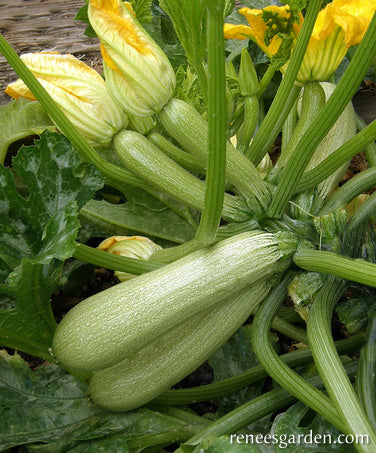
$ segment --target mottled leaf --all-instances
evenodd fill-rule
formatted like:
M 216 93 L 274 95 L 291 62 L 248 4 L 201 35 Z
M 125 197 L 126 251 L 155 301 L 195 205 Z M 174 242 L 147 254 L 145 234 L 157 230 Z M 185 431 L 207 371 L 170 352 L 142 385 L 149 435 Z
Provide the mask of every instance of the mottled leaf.
M 48 129 L 53 130 L 54 126 L 52 121 L 43 108 L 38 102 L 32 102 L 22 98 L 18 100 L 14 100 L 3 106 L 0 106 L 0 163 L 4 162 L 7 151 L 10 145 L 14 142 L 23 138 L 35 135 L 40 135 L 44 130 Z

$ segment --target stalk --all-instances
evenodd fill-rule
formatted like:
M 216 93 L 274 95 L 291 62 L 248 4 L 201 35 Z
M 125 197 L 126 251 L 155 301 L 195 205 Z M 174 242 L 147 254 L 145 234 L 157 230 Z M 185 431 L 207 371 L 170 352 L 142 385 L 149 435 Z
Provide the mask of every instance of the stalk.
M 366 342 L 361 350 L 358 370 L 356 382 L 356 389 L 361 406 L 366 413 L 372 425 L 374 430 L 376 430 L 376 384 L 375 380 L 376 374 L 376 317 L 373 313 L 369 319 L 367 339 Z
M 275 316 L 272 322 L 271 328 L 278 332 L 295 341 L 301 343 L 308 344 L 308 342 L 305 330 L 294 325 L 285 320 L 279 316 Z
M 73 255 L 74 258 L 104 268 L 139 275 L 157 269 L 163 266 L 161 263 L 144 261 L 137 259 L 124 257 L 116 255 L 93 248 L 76 242 L 76 250 Z
M 331 322 L 334 306 L 343 293 L 347 285 L 346 281 L 333 277 L 329 277 L 316 297 L 310 309 L 307 321 L 307 330 L 309 342 L 315 362 L 327 390 L 341 418 L 348 427 L 345 432 L 355 435 L 369 435 L 369 443 L 364 445 L 358 444 L 354 447 L 360 452 L 374 452 L 376 449 L 376 435 L 366 415 L 362 409 L 350 381 L 347 376 L 339 357 L 335 349 L 331 331 Z
M 295 191 L 296 193 L 310 190 L 333 173 L 343 165 L 348 162 L 351 158 L 370 144 L 376 139 L 376 120 L 375 120 L 367 126 L 347 142 L 334 151 L 333 153 L 321 162 L 314 168 L 304 173 L 296 187 Z
M 325 418 L 343 432 L 348 433 L 348 428 L 339 415 L 329 398 L 311 385 L 303 378 L 282 362 L 272 346 L 270 339 L 270 329 L 273 318 L 286 297 L 286 288 L 292 278 L 289 274 L 282 281 L 268 296 L 257 312 L 253 322 L 252 337 L 252 343 L 256 356 L 272 378 L 293 395 Z
M 351 217 L 346 226 L 349 230 L 357 228 L 361 224 L 368 221 L 371 216 L 375 214 L 376 210 L 376 192 L 374 192 L 355 212 Z
M 253 384 L 267 377 L 268 373 L 262 365 L 256 365 L 248 370 L 219 382 L 214 383 L 192 388 L 173 390 L 168 390 L 153 400 L 153 404 L 157 405 L 170 406 L 190 404 L 198 402 L 207 401 L 235 392 L 245 387 Z M 309 348 L 303 348 L 280 356 L 280 360 L 290 367 L 301 366 L 312 362 L 312 354 Z M 364 341 L 364 336 L 360 334 L 347 339 L 338 341 L 335 344 L 339 354 L 349 354 L 357 352 Z
M 339 255 L 333 252 L 315 250 L 301 247 L 298 250 L 293 257 L 295 264 L 305 270 L 329 274 L 345 279 L 373 287 L 376 287 L 376 264 L 360 259 L 354 259 Z
M 160 149 L 169 157 L 177 163 L 186 170 L 195 172 L 196 171 L 205 174 L 206 172 L 206 161 L 198 158 L 182 150 L 173 144 L 166 138 L 157 132 L 153 131 L 147 135 L 147 138 Z
M 324 215 L 343 207 L 344 207 L 359 195 L 371 189 L 373 189 L 376 184 L 376 167 L 372 167 L 367 169 L 356 175 L 339 188 L 329 199 L 321 210 L 319 215 Z
M 322 108 L 325 104 L 325 93 L 319 82 L 307 82 L 304 87 L 302 99 L 302 109 L 300 118 L 294 130 L 290 140 L 282 152 L 277 164 L 277 167 L 283 167 L 289 159 L 306 131 L 318 115 L 319 115 Z M 306 150 L 301 150 L 302 154 Z
M 293 134 L 295 128 L 298 121 L 297 106 L 297 102 L 295 102 L 286 119 L 283 125 L 282 130 L 282 135 L 281 152 L 283 153 L 287 146 Z
M 373 141 L 366 146 L 365 146 L 364 150 L 368 164 L 371 167 L 376 166 L 376 145 Z M 356 122 L 358 131 L 361 131 L 367 127 L 367 125 L 359 115 L 356 115 Z
M 272 104 L 253 141 L 247 152 L 247 157 L 256 165 L 261 161 L 263 157 L 270 149 L 281 129 L 301 89 L 294 84 L 301 65 L 321 4 L 321 0 L 311 0 L 308 5 L 307 12 L 286 72 Z
M 282 172 L 281 178 L 269 207 L 268 216 L 278 218 L 282 216 L 291 197 L 314 151 L 333 125 L 345 107 L 350 101 L 360 83 L 361 83 L 368 68 L 374 59 L 376 44 L 376 14 L 375 14 L 351 62 L 329 100 L 323 107 L 319 116 L 315 119 L 298 144 L 291 156 Z
M 296 397 L 291 395 L 287 390 L 280 388 L 268 392 L 248 402 L 227 414 L 214 422 L 207 428 L 191 438 L 181 447 L 174 451 L 177 453 L 184 453 L 184 445 L 194 446 L 200 444 L 205 445 L 210 444 L 213 440 L 222 435 L 231 434 L 253 422 L 284 408 L 296 401 Z M 322 382 L 317 374 L 315 374 L 307 378 L 307 384 L 311 386 L 315 389 L 322 387 Z M 350 377 L 354 377 L 358 363 L 354 362 L 345 366 Z
M 213 242 L 221 219 L 224 197 L 226 178 L 226 140 L 227 118 L 227 107 L 225 89 L 225 60 L 223 26 L 223 20 L 224 0 L 218 1 L 205 0 L 208 11 L 208 131 L 208 158 L 206 180 L 205 202 L 196 236 L 197 240 L 206 246 Z

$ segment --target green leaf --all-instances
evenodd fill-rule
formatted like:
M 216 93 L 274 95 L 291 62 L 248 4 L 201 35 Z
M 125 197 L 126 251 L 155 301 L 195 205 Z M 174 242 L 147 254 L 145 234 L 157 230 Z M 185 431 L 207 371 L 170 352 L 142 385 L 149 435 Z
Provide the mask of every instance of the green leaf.
M 80 211 L 80 218 L 82 222 L 93 225 L 103 231 L 107 236 L 116 235 L 130 235 L 139 234 L 154 238 L 159 238 L 177 243 L 182 243 L 193 238 L 195 233 L 194 228 L 185 220 L 179 215 L 160 201 L 141 189 L 129 189 L 127 192 L 127 202 L 123 204 L 111 204 L 104 200 L 100 201 L 92 200 Z
M 274 451 L 278 451 L 291 453 L 310 452 L 320 452 L 324 453 L 328 451 L 347 452 L 351 453 L 356 451 L 352 445 L 348 444 L 341 444 L 336 441 L 341 432 L 322 417 L 318 415 L 313 415 L 313 419 L 309 408 L 302 403 L 298 402 L 292 406 L 285 412 L 276 416 L 271 432 L 271 435 L 276 437 L 280 441 L 275 446 Z M 330 437 L 333 442 L 327 442 Z
M 376 296 L 374 288 L 365 287 L 353 287 L 352 292 L 352 296 L 339 302 L 335 309 L 340 320 L 346 327 L 350 334 L 354 334 L 361 331 L 364 331 L 367 327 L 370 311 L 375 312 L 376 310 Z
M 130 0 L 129 2 L 132 6 L 135 13 L 137 19 L 140 24 L 144 24 L 151 21 L 152 20 L 151 9 L 152 0 Z
M 127 445 L 140 448 L 159 444 L 165 440 L 170 443 L 174 440 L 184 439 L 192 435 L 194 428 L 187 423 L 170 416 L 144 409 L 123 413 L 116 413 L 103 410 L 89 401 L 86 394 L 86 386 L 71 375 L 54 365 L 42 365 L 33 373 L 18 355 L 10 356 L 5 352 L 0 352 L 0 450 L 15 446 L 27 444 L 29 451 L 56 453 L 70 451 L 77 452 L 127 451 Z M 122 447 L 118 450 L 114 449 L 115 445 Z M 35 444 L 42 442 L 46 445 Z
M 201 61 L 205 55 L 206 49 L 206 10 L 204 2 L 201 0 L 187 0 L 183 2 L 179 0 L 160 0 L 159 3 L 161 7 L 171 18 L 176 32 L 180 42 L 182 45 L 190 61 Z
M 41 105 L 37 102 L 32 102 L 21 98 L 18 100 L 14 100 L 3 106 L 0 106 L 0 163 L 3 163 L 9 146 L 16 141 L 23 138 L 35 135 L 39 135 L 46 129 L 55 130 L 53 123 Z
M 218 382 L 225 379 L 236 375 L 254 366 L 258 365 L 258 361 L 253 351 L 251 340 L 251 325 L 247 325 L 242 327 L 218 350 L 208 359 L 208 363 L 212 367 L 214 375 L 214 382 Z M 260 395 L 263 385 L 263 380 L 255 384 L 245 388 L 237 392 L 221 397 L 218 401 L 218 415 L 221 416 L 234 409 L 247 401 Z
M 0 305 L 0 343 L 46 359 L 50 358 L 48 351 L 55 325 L 49 301 L 50 296 L 59 277 L 62 261 L 72 256 L 75 250 L 75 239 L 80 225 L 77 219 L 78 211 L 104 183 L 95 167 L 83 163 L 67 139 L 62 135 L 45 131 L 34 146 L 21 148 L 13 162 L 13 169 L 17 177 L 22 179 L 28 195 L 24 199 L 18 191 L 11 168 L 0 167 L 0 232 L 0 295 L 6 301 Z
M 230 436 L 221 436 L 212 443 L 206 449 L 201 445 L 197 447 L 193 450 L 193 453 L 257 453 L 263 451 L 258 448 L 257 444 L 253 445 L 248 444 L 239 442 L 238 444 L 233 437 L 232 442 Z M 241 437 L 238 438 L 241 439 Z

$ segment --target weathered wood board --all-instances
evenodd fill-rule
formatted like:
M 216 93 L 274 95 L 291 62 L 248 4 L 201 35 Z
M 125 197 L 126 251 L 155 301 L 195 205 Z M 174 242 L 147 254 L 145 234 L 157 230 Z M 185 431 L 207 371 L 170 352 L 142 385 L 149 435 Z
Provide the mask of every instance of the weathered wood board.
M 0 2 L 0 31 L 17 52 L 19 54 L 42 51 L 56 51 L 62 53 L 71 53 L 97 69 L 101 71 L 101 59 L 98 40 L 94 38 L 89 38 L 83 35 L 86 27 L 84 23 L 73 20 L 79 9 L 85 4 L 85 0 L 6 0 Z M 8 103 L 10 99 L 4 92 L 8 82 L 17 80 L 17 76 L 0 53 L 0 104 Z

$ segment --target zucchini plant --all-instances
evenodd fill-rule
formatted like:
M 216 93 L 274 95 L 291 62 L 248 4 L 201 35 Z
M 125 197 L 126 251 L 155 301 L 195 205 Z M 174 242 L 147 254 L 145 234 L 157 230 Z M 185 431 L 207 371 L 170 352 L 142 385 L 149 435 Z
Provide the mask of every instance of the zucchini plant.
M 44 336 L 27 327 L 23 336 L 11 335 L 12 317 L 0 319 L 0 340 L 2 344 L 54 362 L 84 384 L 90 402 L 106 410 L 138 414 L 137 409 L 146 405 L 181 423 L 178 437 L 157 435 L 145 441 L 136 440 L 133 447 L 162 449 L 177 440 L 182 443 L 177 451 L 213 451 L 223 441 L 232 452 L 228 435 L 247 429 L 247 425 L 300 400 L 335 431 L 349 438 L 358 452 L 376 451 L 373 348 L 374 324 L 372 317 L 359 363 L 349 355 L 361 350 L 364 334 L 336 343 L 330 329 L 334 312 L 345 292 L 351 301 L 356 290 L 375 296 L 376 270 L 374 211 L 376 121 L 364 126 L 350 103 L 376 56 L 376 2 L 331 2 L 323 9 L 319 0 L 267 6 L 261 11 L 244 7 L 235 11 L 233 2 L 222 0 L 160 0 L 158 7 L 142 1 L 90 0 L 81 12 L 100 41 L 103 60 L 103 77 L 74 57 L 44 52 L 18 57 L 0 34 L 0 50 L 21 78 L 7 87 L 8 95 L 30 99 L 34 109 L 45 109 L 42 129 L 50 128 L 49 140 L 69 140 L 73 171 L 62 166 L 62 156 L 47 144 L 43 160 L 57 162 L 52 178 L 60 188 L 48 191 L 41 221 L 23 215 L 26 203 L 11 180 L 10 173 L 4 170 L 4 191 L 6 219 L 3 230 L 8 234 L 18 224 L 27 232 L 31 253 L 25 256 L 33 301 Z M 67 310 L 57 326 L 48 302 L 64 260 L 70 258 L 114 271 L 122 282 L 96 292 Z M 260 365 L 219 382 L 190 389 L 170 390 L 214 354 L 247 321 L 251 327 L 251 343 Z M 268 375 L 281 387 L 244 402 L 211 422 L 176 406 L 217 398 L 252 384 Z M 7 296 L 6 310 L 19 321 L 26 302 L 19 296 L 16 310 L 11 303 L 20 291 L 18 256 L 6 244 L 0 249 L 1 293 Z M 278 355 L 270 334 L 272 329 L 310 348 Z M 32 192 L 38 185 L 29 175 L 39 164 L 34 152 L 22 168 L 23 150 L 13 166 Z M 352 157 L 364 149 L 368 168 L 342 184 Z M 162 28 L 170 26 L 176 49 L 185 54 L 177 65 Z M 111 243 L 130 236 L 141 244 L 92 247 L 98 239 Z M 51 240 L 52 233 L 62 234 L 68 224 L 67 247 Z M 289 293 L 301 317 L 283 305 Z M 270 151 L 280 133 L 282 138 L 278 159 Z M 280 83 L 270 102 L 271 82 Z M 67 197 L 67 173 L 74 188 Z M 314 361 L 315 369 L 297 367 Z M 341 62 L 348 67 L 343 73 L 336 70 Z M 45 289 L 43 301 L 38 305 L 38 293 Z M 35 225 L 41 230 L 32 242 Z M 100 174 L 104 181 L 92 183 Z M 356 441 L 363 434 L 368 442 Z M 78 175 L 84 178 L 79 190 Z M 15 213 L 20 205 L 20 220 Z

